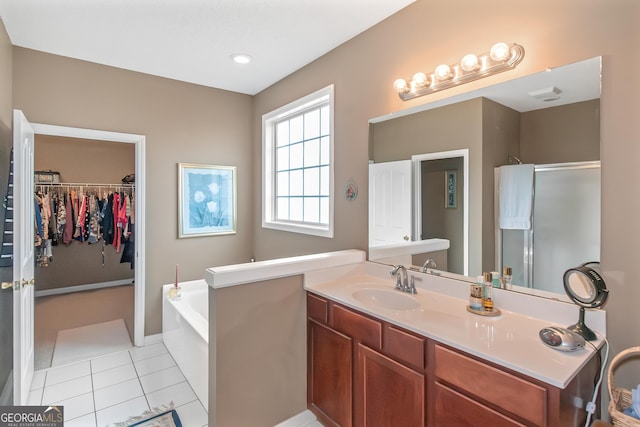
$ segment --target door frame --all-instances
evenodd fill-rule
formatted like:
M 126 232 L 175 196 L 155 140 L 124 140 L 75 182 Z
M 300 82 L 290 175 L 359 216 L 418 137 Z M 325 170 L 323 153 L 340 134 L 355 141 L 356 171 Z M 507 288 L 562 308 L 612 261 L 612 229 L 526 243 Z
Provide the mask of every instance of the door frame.
M 135 144 L 135 191 L 136 195 L 135 224 L 135 249 L 136 253 L 134 279 L 134 346 L 143 346 L 145 342 L 144 328 L 145 318 L 145 261 L 146 257 L 145 244 L 145 165 L 145 143 L 147 138 L 143 135 L 70 127 L 36 123 L 32 123 L 32 127 L 36 135 L 45 135 L 76 138 L 113 142 L 130 143 Z
M 422 232 L 422 200 L 421 161 L 436 160 L 452 158 L 463 158 L 463 256 L 463 276 L 469 276 L 469 176 L 469 149 L 459 149 L 447 151 L 412 155 L 411 159 L 413 163 L 414 178 L 413 182 L 414 194 L 414 200 L 413 204 L 414 214 L 414 240 L 419 240 Z

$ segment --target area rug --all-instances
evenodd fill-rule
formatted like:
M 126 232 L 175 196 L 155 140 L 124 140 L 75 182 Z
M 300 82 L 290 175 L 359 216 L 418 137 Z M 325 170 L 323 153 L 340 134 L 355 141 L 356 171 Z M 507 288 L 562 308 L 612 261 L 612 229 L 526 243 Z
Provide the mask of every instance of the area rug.
M 132 348 L 131 341 L 123 319 L 115 320 L 71 329 L 61 330 L 58 332 L 53 354 L 51 366 L 59 366 L 100 356 Z
M 147 411 L 143 414 L 141 416 L 131 417 L 125 422 L 117 423 L 112 426 L 117 427 L 181 427 L 183 426 L 172 402 L 170 405 L 163 405 L 162 408 L 155 408 L 151 411 Z

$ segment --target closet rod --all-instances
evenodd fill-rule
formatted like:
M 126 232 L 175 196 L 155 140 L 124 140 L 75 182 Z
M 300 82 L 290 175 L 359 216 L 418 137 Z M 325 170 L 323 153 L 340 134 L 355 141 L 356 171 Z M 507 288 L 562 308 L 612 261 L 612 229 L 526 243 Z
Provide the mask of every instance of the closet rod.
M 114 184 L 114 183 L 110 184 L 100 183 L 34 183 L 34 186 L 60 187 L 118 187 L 133 188 L 135 185 L 135 183 L 118 183 Z

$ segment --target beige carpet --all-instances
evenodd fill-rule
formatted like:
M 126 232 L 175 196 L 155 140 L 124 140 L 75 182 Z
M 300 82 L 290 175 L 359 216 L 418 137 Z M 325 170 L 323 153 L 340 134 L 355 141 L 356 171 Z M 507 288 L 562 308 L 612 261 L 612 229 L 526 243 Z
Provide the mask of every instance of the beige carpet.
M 58 331 L 80 327 L 120 319 L 124 320 L 131 341 L 133 336 L 134 302 L 134 285 L 126 285 L 109 288 L 36 298 L 35 303 L 35 326 L 34 330 L 35 352 L 35 370 L 50 368 Z
M 51 366 L 59 366 L 89 359 L 119 351 L 130 349 L 132 344 L 123 319 L 119 319 L 111 321 L 99 323 L 70 329 L 60 330 L 58 333 L 52 359 Z

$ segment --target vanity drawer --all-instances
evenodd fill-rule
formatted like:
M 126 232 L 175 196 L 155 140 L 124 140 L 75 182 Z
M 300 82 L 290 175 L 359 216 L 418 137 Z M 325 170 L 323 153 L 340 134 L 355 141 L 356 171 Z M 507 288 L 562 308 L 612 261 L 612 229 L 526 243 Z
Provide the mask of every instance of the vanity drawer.
M 343 307 L 336 304 L 331 304 L 331 326 L 335 329 L 376 349 L 380 349 L 382 345 L 382 326 L 381 322 L 370 318 Z
M 434 427 L 447 427 L 461 425 L 467 425 L 469 420 L 473 420 L 473 425 L 480 426 L 505 427 L 523 427 L 524 425 L 513 420 L 500 413 L 477 402 L 437 382 L 434 389 L 435 393 L 434 400 Z
M 322 323 L 327 324 L 328 322 L 328 310 L 329 303 L 327 300 L 310 293 L 307 293 L 307 316 Z
M 435 375 L 441 380 L 475 396 L 537 425 L 546 425 L 547 409 L 546 405 L 547 393 L 546 389 L 515 376 L 440 346 L 435 345 Z
M 383 351 L 388 354 L 422 371 L 425 367 L 425 339 L 414 335 L 390 325 L 385 325 Z

